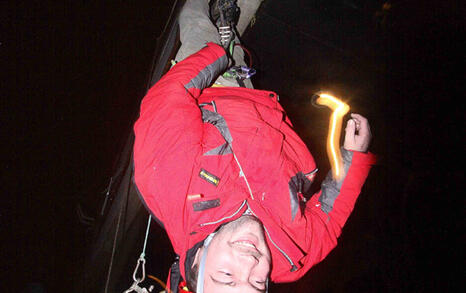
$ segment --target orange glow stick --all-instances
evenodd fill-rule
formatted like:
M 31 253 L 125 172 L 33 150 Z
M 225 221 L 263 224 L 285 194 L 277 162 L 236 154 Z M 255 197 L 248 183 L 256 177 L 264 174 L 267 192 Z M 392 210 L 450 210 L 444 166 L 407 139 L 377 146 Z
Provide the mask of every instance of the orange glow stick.
M 350 107 L 346 104 L 335 97 L 329 94 L 321 93 L 315 101 L 317 104 L 327 106 L 333 111 L 330 120 L 329 131 L 327 141 L 327 152 L 331 166 L 332 170 L 333 178 L 339 180 L 343 174 L 343 166 L 339 143 L 341 131 L 342 123 L 342 119 L 345 114 L 349 111 Z

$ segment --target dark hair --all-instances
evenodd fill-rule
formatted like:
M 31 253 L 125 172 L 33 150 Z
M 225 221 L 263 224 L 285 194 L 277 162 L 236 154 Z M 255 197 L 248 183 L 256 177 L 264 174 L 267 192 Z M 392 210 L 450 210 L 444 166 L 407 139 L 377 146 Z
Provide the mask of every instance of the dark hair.
M 199 266 L 200 265 L 196 264 L 187 270 L 186 279 L 186 283 L 189 290 L 194 293 L 196 292 L 197 284 L 197 280 L 199 268 Z

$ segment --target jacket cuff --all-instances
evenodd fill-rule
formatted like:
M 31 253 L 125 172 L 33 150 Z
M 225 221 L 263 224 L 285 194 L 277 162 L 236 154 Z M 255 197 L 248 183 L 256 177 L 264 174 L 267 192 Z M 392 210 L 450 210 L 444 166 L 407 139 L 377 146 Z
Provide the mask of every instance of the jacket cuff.
M 352 164 L 357 164 L 372 165 L 376 164 L 377 159 L 376 155 L 370 152 L 365 153 L 363 152 L 351 150 L 347 150 L 353 153 L 352 162 Z
M 184 69 L 191 73 L 196 73 L 188 83 L 184 84 L 184 86 L 194 97 L 198 96 L 200 91 L 209 86 L 226 68 L 228 64 L 228 57 L 224 49 L 220 46 L 214 43 L 208 42 L 204 48 L 179 63 L 184 65 Z M 190 67 L 195 66 L 194 70 Z
M 213 53 L 220 57 L 226 54 L 226 53 L 225 49 L 221 46 L 213 42 L 208 42 L 207 44 L 206 42 L 206 47 L 210 47 L 208 48 L 211 49 Z

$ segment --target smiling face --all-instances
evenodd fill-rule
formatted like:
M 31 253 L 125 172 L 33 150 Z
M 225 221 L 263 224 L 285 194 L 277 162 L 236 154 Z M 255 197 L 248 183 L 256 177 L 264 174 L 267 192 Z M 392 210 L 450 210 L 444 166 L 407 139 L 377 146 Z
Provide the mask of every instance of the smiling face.
M 262 224 L 256 217 L 246 215 L 225 225 L 220 229 L 212 240 L 208 249 L 205 267 L 204 284 L 204 293 L 219 292 L 242 292 L 246 293 L 251 292 L 265 292 L 267 279 L 270 271 L 271 263 L 270 251 L 267 245 Z M 204 248 L 201 248 L 198 252 L 194 263 L 198 263 Z

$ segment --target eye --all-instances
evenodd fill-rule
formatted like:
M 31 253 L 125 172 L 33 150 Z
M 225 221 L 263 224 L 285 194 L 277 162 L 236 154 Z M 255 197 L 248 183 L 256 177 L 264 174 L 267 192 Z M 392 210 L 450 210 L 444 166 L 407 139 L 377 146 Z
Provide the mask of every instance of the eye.
M 215 277 L 211 276 L 211 278 L 215 281 L 213 282 L 221 283 L 225 285 L 234 286 L 234 276 L 228 271 L 227 271 L 220 270 L 215 273 Z
M 229 272 L 231 271 L 222 270 L 220 270 L 215 273 L 217 274 L 215 274 L 218 279 L 221 279 L 225 281 L 229 280 L 228 281 L 232 279 L 233 277 L 232 273 Z
M 260 290 L 264 290 L 266 287 L 266 281 L 255 281 L 255 282 L 257 286 Z

